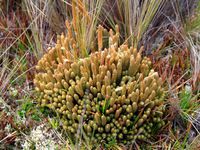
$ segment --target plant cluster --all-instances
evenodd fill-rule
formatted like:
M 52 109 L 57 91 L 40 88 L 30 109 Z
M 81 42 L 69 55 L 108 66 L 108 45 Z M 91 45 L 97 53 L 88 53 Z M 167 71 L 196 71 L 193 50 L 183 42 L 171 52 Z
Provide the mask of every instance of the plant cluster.
M 78 137 L 80 132 L 77 132 L 83 129 L 87 137 L 93 137 L 94 142 L 103 140 L 108 142 L 114 139 L 120 142 L 126 143 L 133 140 L 145 140 L 151 136 L 155 128 L 158 129 L 164 125 L 163 116 L 165 110 L 164 99 L 165 93 L 162 87 L 162 80 L 157 73 L 151 67 L 151 62 L 147 57 L 141 58 L 142 47 L 138 53 L 137 48 L 129 47 L 125 43 L 118 47 L 119 34 L 119 30 L 116 25 L 116 33 L 110 30 L 109 35 L 108 48 L 103 49 L 103 37 L 109 33 L 103 27 L 99 26 L 97 40 L 99 51 L 91 53 L 89 57 L 82 58 L 78 57 L 81 52 L 73 37 L 73 33 L 69 23 L 67 23 L 68 28 L 68 32 L 66 36 L 62 35 L 58 36 L 56 46 L 49 49 L 48 53 L 43 56 L 36 66 L 37 72 L 34 81 L 38 95 L 38 104 L 43 107 L 46 106 L 53 110 L 61 115 L 62 126 L 69 135 Z

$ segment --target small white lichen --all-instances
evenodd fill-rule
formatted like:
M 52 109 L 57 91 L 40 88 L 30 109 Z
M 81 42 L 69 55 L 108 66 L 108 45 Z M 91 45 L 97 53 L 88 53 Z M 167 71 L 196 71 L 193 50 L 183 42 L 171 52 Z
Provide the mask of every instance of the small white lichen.
M 23 150 L 29 150 L 29 149 L 34 147 L 34 149 L 39 150 L 53 150 L 57 149 L 60 144 L 61 146 L 61 141 L 56 140 L 55 137 L 54 132 L 50 129 L 48 129 L 45 125 L 41 125 L 37 127 L 31 131 L 30 136 L 29 135 L 26 141 L 22 144 Z

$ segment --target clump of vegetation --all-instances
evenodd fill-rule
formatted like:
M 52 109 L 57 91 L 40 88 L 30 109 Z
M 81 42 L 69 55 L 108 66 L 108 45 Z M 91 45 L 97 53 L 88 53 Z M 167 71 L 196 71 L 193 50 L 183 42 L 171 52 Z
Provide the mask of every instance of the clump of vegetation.
M 199 38 L 200 32 L 199 1 L 195 0 L 186 1 L 144 0 L 133 0 L 129 1 L 113 0 L 108 1 L 102 0 L 64 0 L 50 1 L 30 0 L 0 0 L 0 105 L 0 149 L 102 149 L 199 149 L 200 121 L 200 97 L 199 93 L 200 87 L 200 42 Z M 157 86 L 156 96 L 149 105 L 148 98 L 142 99 L 142 95 L 135 100 L 131 100 L 132 93 L 143 93 L 149 86 L 149 96 L 153 93 L 152 87 L 153 83 L 160 85 L 160 93 Z M 136 73 L 131 76 L 129 71 L 131 57 L 135 59 Z M 116 73 L 118 64 L 122 66 L 121 76 L 113 82 L 112 76 Z M 152 80 L 159 79 L 146 86 L 141 88 L 149 76 Z M 45 55 L 39 63 L 35 72 L 35 66 L 44 53 Z M 166 81 L 164 85 L 167 89 L 163 91 L 160 76 L 163 82 Z M 69 80 L 64 77 L 66 69 L 69 73 Z M 34 77 L 36 85 L 37 94 L 35 94 L 33 82 Z M 156 105 L 156 98 L 160 99 L 160 104 Z M 65 19 L 67 19 L 67 30 L 65 31 Z M 65 32 L 56 39 L 56 33 L 60 34 Z M 101 70 L 105 76 L 100 78 Z M 147 111 L 153 105 L 149 115 Z M 144 50 L 139 48 L 144 45 Z M 101 58 L 105 58 L 102 64 Z M 100 23 L 104 28 L 98 26 Z M 109 28 L 113 30 L 108 33 Z M 146 70 L 141 68 L 147 66 Z M 40 107 L 36 107 L 37 102 Z M 115 117 L 115 113 L 120 115 Z M 119 27 L 115 28 L 116 23 Z M 152 67 L 155 72 L 151 71 Z M 83 93 L 81 94 L 80 87 Z
M 151 69 L 151 62 L 147 57 L 141 58 L 142 47 L 138 53 L 136 49 L 125 44 L 118 46 L 119 32 L 118 26 L 116 26 L 116 33 L 115 35 L 111 29 L 109 35 L 109 46 L 102 51 L 95 52 L 88 57 L 79 59 L 80 54 L 78 45 L 76 45 L 76 41 L 72 34 L 71 27 L 67 21 L 68 31 L 66 36 L 62 35 L 58 37 L 56 46 L 49 49 L 48 53 L 43 56 L 36 66 L 37 72 L 34 82 L 38 96 L 38 104 L 43 107 L 46 106 L 55 111 L 61 115 L 62 126 L 66 131 L 70 135 L 78 137 L 82 136 L 78 130 L 81 130 L 82 126 L 84 131 L 87 136 L 92 137 L 95 142 L 104 141 L 109 142 L 113 139 L 123 143 L 132 142 L 132 140 L 145 140 L 150 137 L 155 130 L 160 128 L 164 125 L 163 116 L 165 109 L 164 101 L 165 93 L 162 87 L 162 80 L 159 76 L 158 73 Z M 102 36 L 109 34 L 100 25 L 97 32 L 98 34 L 98 49 L 101 50 L 103 47 L 103 43 Z

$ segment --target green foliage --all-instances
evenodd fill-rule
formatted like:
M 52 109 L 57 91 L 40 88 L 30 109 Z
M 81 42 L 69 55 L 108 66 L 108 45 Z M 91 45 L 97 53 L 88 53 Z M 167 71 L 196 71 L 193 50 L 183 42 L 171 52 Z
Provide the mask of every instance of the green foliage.
M 47 117 L 51 114 L 51 115 L 55 115 L 55 114 L 51 112 L 49 108 L 45 107 L 35 107 L 35 105 L 32 101 L 28 100 L 24 100 L 26 101 L 21 105 L 19 110 L 17 112 L 18 116 L 22 119 L 27 119 L 29 117 L 33 120 L 38 121 L 38 122 L 42 120 L 42 118 Z
M 29 102 L 26 102 L 22 104 L 20 110 L 19 108 L 18 113 L 19 117 L 23 119 L 29 117 L 30 115 L 31 119 L 32 119 L 36 121 L 41 121 L 41 112 L 36 108 L 35 107 L 35 106 L 32 102 L 28 101 Z
M 180 101 L 179 105 L 181 110 L 183 110 L 181 111 L 187 114 L 191 114 L 190 115 L 196 111 L 199 107 L 200 106 L 198 100 L 198 96 L 199 98 L 200 93 L 194 94 L 193 95 L 192 91 L 182 90 L 179 95 Z
M 184 110 L 188 110 L 190 108 L 191 104 L 192 93 L 190 91 L 182 90 L 180 93 L 180 97 L 179 95 L 180 99 L 180 104 L 179 104 L 181 109 Z
M 187 90 L 181 90 L 179 94 L 179 104 L 180 110 L 179 110 L 182 121 L 182 123 L 181 124 L 190 128 L 190 125 L 194 125 L 194 122 L 196 122 L 196 114 L 197 114 L 200 107 L 199 100 L 198 102 L 198 98 L 200 94 L 200 93 L 195 94 L 191 91 Z M 185 136 L 185 137 L 180 143 L 181 146 L 185 146 L 187 143 L 188 136 L 189 136 L 187 132 Z M 195 128 L 196 130 L 196 127 Z
M 57 129 L 59 126 L 59 119 L 57 118 L 52 118 L 50 119 L 49 120 L 49 121 L 51 125 L 54 129 Z
M 104 102 L 103 107 L 102 105 L 102 109 L 100 105 L 100 108 L 99 108 L 102 113 L 105 114 L 107 109 L 108 109 L 110 104 L 110 100 L 105 99 Z
M 27 113 L 31 111 L 34 107 L 34 104 L 31 102 L 27 102 L 23 104 L 22 105 L 20 110 L 18 110 L 18 114 L 21 118 L 25 118 Z
M 118 145 L 116 139 L 114 138 L 112 139 L 107 143 L 105 143 L 105 148 L 107 149 L 111 149 L 115 146 Z

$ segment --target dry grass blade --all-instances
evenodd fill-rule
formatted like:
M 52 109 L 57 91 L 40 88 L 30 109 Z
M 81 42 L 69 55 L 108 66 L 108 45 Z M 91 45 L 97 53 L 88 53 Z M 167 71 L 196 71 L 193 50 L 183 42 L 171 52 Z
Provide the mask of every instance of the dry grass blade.
M 199 85 L 200 77 L 200 42 L 200 2 L 198 2 L 198 4 L 195 10 L 193 17 L 188 19 L 185 23 L 183 23 L 185 33 L 184 35 L 185 41 L 186 41 L 188 46 L 190 50 L 191 57 L 192 71 L 192 83 L 194 88 L 196 88 L 196 90 L 200 90 L 200 83 Z
M 87 1 L 81 2 L 83 1 L 77 1 L 73 0 L 72 3 L 72 25 L 74 30 L 75 40 L 77 41 L 77 45 L 74 46 L 78 48 L 81 50 L 81 57 L 86 57 L 88 54 L 88 52 L 92 51 L 92 47 L 94 47 L 94 45 L 93 41 L 95 37 L 94 37 L 97 26 L 98 20 L 99 22 L 99 17 L 104 0 L 96 0 L 91 2 Z
M 23 2 L 26 8 L 28 14 L 32 23 L 31 23 L 29 28 L 31 29 L 33 40 L 34 41 L 33 44 L 32 48 L 35 56 L 39 59 L 44 53 L 43 46 L 47 40 L 45 36 L 46 34 L 44 32 L 44 26 L 46 17 L 47 7 L 49 3 L 47 0 L 43 1 L 38 1 L 28 0 Z
M 200 36 L 200 33 L 196 33 L 196 37 L 197 41 L 194 41 L 190 35 L 187 39 L 187 40 L 189 44 L 190 48 L 191 56 L 191 61 L 193 62 L 191 62 L 193 65 L 192 64 L 193 76 L 192 78 L 193 86 L 198 88 L 195 89 L 200 90 L 200 83 L 199 85 L 200 78 L 200 48 L 199 43 L 200 45 L 200 40 L 198 40 L 198 36 Z
M 116 24 L 121 25 L 120 28 L 124 30 L 124 37 L 122 37 L 130 43 L 128 44 L 134 43 L 136 48 L 139 42 L 146 31 L 150 24 L 153 20 L 157 13 L 159 13 L 159 8 L 161 8 L 164 3 L 165 0 L 145 0 L 143 1 L 139 0 L 131 1 L 127 0 L 123 1 L 119 0 L 117 0 L 112 4 L 112 8 L 108 6 L 109 11 L 107 10 L 108 9 L 104 10 L 109 12 L 104 12 L 106 14 L 108 21 L 109 22 L 111 26 L 113 26 L 113 22 L 118 23 Z

